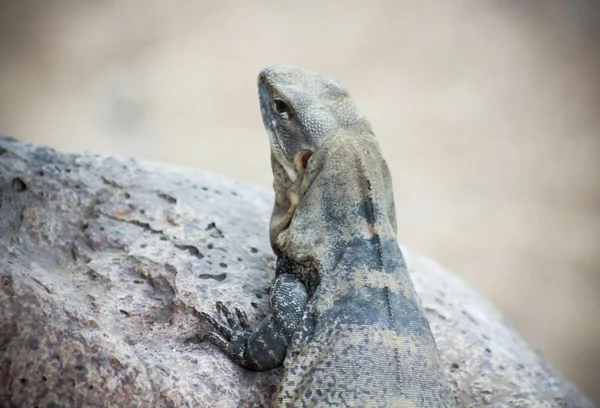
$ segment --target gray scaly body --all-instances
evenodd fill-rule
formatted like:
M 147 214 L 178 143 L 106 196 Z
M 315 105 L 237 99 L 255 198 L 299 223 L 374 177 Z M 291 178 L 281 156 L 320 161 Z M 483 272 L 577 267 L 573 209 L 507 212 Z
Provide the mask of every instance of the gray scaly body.
M 344 88 L 334 78 L 288 65 L 276 65 L 261 70 L 258 82 L 260 104 L 264 123 L 270 141 L 276 198 L 270 224 L 271 245 L 277 257 L 276 277 L 271 293 L 272 311 L 254 331 L 249 327 L 245 314 L 236 308 L 232 311 L 219 301 L 217 308 L 227 319 L 227 325 L 203 312 L 203 316 L 218 330 L 203 337 L 217 346 L 240 366 L 262 371 L 284 364 L 285 374 L 273 401 L 273 407 L 345 406 L 350 407 L 451 407 L 455 405 L 430 327 L 412 283 L 396 239 L 396 223 L 391 179 L 388 168 L 367 119 L 360 113 Z

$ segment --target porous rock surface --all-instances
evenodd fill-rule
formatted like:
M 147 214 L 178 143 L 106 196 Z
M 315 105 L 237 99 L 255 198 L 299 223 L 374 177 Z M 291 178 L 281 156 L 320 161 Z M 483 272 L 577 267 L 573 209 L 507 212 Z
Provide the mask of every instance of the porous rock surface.
M 0 138 L 0 407 L 214 407 L 269 406 L 269 399 L 282 373 L 280 369 L 258 373 L 239 368 L 212 346 L 199 342 L 196 334 L 205 328 L 195 315 L 197 310 L 213 311 L 216 299 L 243 306 L 255 325 L 268 311 L 268 293 L 273 274 L 274 258 L 269 247 L 267 226 L 273 195 L 257 187 L 199 170 L 89 154 L 79 155 L 62 153 L 46 147 L 28 145 L 9 138 Z M 403 247 L 408 264 L 445 362 L 458 405 L 462 407 L 593 407 L 592 403 L 541 359 L 483 298 L 462 281 L 430 260 Z

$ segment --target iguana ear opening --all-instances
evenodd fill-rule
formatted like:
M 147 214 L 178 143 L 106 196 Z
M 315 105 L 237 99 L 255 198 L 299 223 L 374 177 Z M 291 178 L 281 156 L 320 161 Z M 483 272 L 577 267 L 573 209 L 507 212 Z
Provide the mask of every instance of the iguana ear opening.
M 304 149 L 297 153 L 294 159 L 294 164 L 296 169 L 298 173 L 300 173 L 304 171 L 308 165 L 308 162 L 313 153 L 313 151 L 306 149 Z

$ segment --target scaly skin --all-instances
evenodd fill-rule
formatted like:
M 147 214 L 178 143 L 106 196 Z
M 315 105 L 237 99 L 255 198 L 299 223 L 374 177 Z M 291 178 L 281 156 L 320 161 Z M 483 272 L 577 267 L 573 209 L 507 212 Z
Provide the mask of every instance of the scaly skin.
M 234 312 L 219 302 L 216 307 L 228 322 L 224 324 L 207 314 L 202 315 L 217 329 L 203 337 L 221 349 L 238 365 L 262 371 L 284 364 L 285 374 L 273 401 L 273 407 L 451 407 L 455 405 L 430 327 L 412 283 L 396 238 L 396 222 L 390 173 L 368 121 L 358 110 L 344 88 L 334 78 L 288 65 L 266 67 L 260 72 L 258 82 L 260 103 L 264 125 L 269 136 L 276 198 L 270 224 L 271 245 L 277 257 L 276 277 L 271 294 L 272 313 L 254 330 L 249 327 L 245 314 L 236 308 Z

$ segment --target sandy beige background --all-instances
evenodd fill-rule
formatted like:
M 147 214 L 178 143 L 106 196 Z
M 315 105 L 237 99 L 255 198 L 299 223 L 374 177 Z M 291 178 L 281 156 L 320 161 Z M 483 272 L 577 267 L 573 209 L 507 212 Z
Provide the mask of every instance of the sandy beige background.
M 67 1 L 3 0 L 0 4 L 0 132 L 4 134 L 70 151 L 86 150 L 167 161 L 206 169 L 270 187 L 271 179 L 267 141 L 259 115 L 254 77 L 263 65 L 285 61 L 338 76 L 371 120 L 394 175 L 400 239 L 466 278 L 500 308 L 512 324 L 561 371 L 600 403 L 600 8 L 592 1 L 441 1 L 234 2 L 133 0 L 123 1 Z

